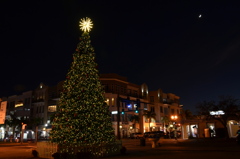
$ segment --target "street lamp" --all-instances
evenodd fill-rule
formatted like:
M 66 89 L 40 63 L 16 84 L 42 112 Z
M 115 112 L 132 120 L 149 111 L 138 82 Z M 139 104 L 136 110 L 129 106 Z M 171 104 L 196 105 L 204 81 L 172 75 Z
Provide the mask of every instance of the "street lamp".
M 171 118 L 173 120 L 177 120 L 178 118 L 178 116 L 176 115 L 172 115 Z
M 177 128 L 176 121 L 178 118 L 178 116 L 176 115 L 172 115 L 171 118 L 174 122 L 173 121 L 175 131 L 174 129 L 174 137 L 176 141 L 177 139 Z

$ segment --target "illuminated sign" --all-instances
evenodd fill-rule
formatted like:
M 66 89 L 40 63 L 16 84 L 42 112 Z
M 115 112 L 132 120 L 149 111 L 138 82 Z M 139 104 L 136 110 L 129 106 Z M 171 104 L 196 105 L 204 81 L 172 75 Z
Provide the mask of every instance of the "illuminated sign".
M 118 114 L 118 111 L 112 111 L 111 114 Z
M 14 107 L 19 107 L 23 106 L 23 103 L 19 103 L 14 105 L 16 106 Z
M 220 110 L 216 111 L 210 111 L 210 115 L 224 115 L 226 113 L 224 111 Z

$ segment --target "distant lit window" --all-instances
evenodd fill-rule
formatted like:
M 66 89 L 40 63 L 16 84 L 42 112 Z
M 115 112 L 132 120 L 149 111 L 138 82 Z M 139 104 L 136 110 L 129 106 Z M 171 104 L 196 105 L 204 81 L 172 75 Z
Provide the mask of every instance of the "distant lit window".
M 56 105 L 50 105 L 52 106 L 48 106 L 48 112 L 56 112 Z
M 15 105 L 15 109 L 17 107 L 19 107 L 23 106 L 23 103 L 16 103 Z
M 105 101 L 108 106 L 109 106 L 109 97 L 108 99 L 107 97 Z
M 116 105 L 115 104 L 114 98 L 112 98 L 112 106 Z
M 126 103 L 126 105 L 128 109 L 128 110 L 132 110 L 132 104 L 128 103 Z

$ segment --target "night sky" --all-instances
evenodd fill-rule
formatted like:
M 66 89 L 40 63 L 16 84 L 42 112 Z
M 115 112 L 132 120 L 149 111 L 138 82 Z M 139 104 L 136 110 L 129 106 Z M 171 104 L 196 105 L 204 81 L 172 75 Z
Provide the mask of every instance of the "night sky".
M 112 1 L 50 0 L 39 0 L 23 1 L 0 0 L 0 54 L 0 62 L 1 74 L 0 83 L 0 96 L 8 96 L 34 89 L 41 83 L 52 86 L 64 79 L 72 61 L 72 55 L 76 48 L 81 32 L 78 25 L 81 18 L 90 17 L 94 25 L 90 33 L 92 44 L 95 49 L 96 59 L 100 73 L 115 73 L 127 77 L 129 82 L 139 84 L 146 83 L 150 90 L 162 89 L 166 93 L 173 93 L 180 96 L 180 101 L 185 109 L 195 110 L 195 105 L 204 100 L 215 100 L 221 95 L 230 95 L 236 98 L 240 98 L 240 77 L 239 73 L 240 63 L 240 1 L 222 1 L 218 0 L 198 1 L 193 0 L 185 1 L 158 0 L 154 1 Z

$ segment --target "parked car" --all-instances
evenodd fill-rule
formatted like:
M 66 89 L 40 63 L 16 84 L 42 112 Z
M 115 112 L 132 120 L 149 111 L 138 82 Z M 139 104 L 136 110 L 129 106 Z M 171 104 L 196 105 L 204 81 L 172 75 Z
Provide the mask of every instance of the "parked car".
M 164 134 L 164 138 L 174 138 L 174 131 L 170 131 L 172 132 L 168 132 Z M 181 131 L 177 131 L 177 138 L 180 138 L 181 136 Z
M 154 131 L 152 132 L 145 132 L 144 135 L 145 138 L 152 137 L 159 137 L 159 138 L 163 136 L 164 136 L 164 132 L 162 131 Z
M 130 138 L 136 139 L 144 137 L 145 136 L 141 133 L 132 133 L 130 136 Z

